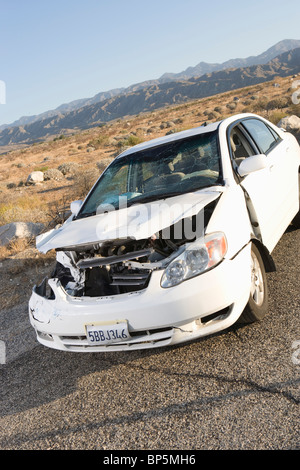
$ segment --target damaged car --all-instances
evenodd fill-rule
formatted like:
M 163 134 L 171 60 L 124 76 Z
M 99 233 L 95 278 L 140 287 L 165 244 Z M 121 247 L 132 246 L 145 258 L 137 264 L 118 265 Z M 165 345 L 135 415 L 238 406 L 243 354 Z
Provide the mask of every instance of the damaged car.
M 114 159 L 91 189 L 84 201 L 76 201 L 71 204 L 71 215 L 63 225 L 37 237 L 37 248 L 41 253 L 56 250 L 56 266 L 51 275 L 33 288 L 29 304 L 30 321 L 41 344 L 55 349 L 75 352 L 120 351 L 168 346 L 189 341 L 224 330 L 237 322 L 248 323 L 262 320 L 268 311 L 268 290 L 266 273 L 275 270 L 272 251 L 289 225 L 300 226 L 299 195 L 300 150 L 296 138 L 256 114 L 239 114 L 217 122 L 142 143 L 127 150 Z

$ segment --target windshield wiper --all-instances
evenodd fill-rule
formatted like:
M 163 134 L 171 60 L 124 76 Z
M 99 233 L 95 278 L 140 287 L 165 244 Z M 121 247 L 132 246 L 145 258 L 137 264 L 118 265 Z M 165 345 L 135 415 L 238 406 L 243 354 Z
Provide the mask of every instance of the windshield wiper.
M 94 212 L 81 213 L 76 216 L 75 216 L 73 220 L 77 220 L 79 219 L 88 217 L 96 215 L 96 211 L 92 211 Z
M 181 192 L 177 191 L 175 192 L 169 193 L 155 194 L 147 195 L 143 197 L 144 196 L 138 196 L 132 199 L 128 202 L 128 206 L 130 206 L 134 204 L 144 203 L 168 198 L 184 194 L 180 191 Z

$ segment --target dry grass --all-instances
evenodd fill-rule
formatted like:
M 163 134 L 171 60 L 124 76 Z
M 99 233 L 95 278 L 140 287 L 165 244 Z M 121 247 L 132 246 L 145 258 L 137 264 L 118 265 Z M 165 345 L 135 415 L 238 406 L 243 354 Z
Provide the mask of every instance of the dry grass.
M 19 195 L 14 194 L 11 200 L 7 200 L 8 196 L 6 194 L 6 202 L 0 203 L 0 225 L 3 225 L 7 223 L 19 221 L 20 222 L 25 222 L 29 221 L 34 222 L 42 222 L 46 219 L 44 213 L 46 206 L 41 199 L 41 198 L 36 195 Z

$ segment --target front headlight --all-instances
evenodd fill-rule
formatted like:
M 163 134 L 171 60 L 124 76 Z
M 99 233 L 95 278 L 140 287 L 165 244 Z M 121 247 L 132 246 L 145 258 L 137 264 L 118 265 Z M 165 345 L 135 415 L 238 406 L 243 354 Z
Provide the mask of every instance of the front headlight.
M 186 247 L 185 251 L 176 258 L 168 265 L 163 274 L 161 281 L 161 286 L 164 288 L 172 287 L 184 281 L 200 274 L 217 265 L 224 257 L 227 251 L 227 241 L 224 233 L 220 232 L 216 232 L 197 240 Z

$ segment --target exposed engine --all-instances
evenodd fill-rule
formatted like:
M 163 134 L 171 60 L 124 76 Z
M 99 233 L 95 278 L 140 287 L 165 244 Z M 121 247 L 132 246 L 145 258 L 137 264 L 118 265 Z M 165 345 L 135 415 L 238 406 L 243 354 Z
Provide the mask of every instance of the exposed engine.
M 152 271 L 163 266 L 163 261 L 169 258 L 172 253 L 177 251 L 183 241 L 175 242 L 171 240 L 165 240 L 160 237 L 153 236 L 149 239 L 143 240 L 116 240 L 104 243 L 100 246 L 86 247 L 82 250 L 78 247 L 75 251 L 63 252 L 57 251 L 57 264 L 54 272 L 51 277 L 58 278 L 68 294 L 75 296 L 88 296 L 93 297 L 97 296 L 114 295 L 143 289 L 147 287 Z
M 57 250 L 57 264 L 51 277 L 59 280 L 62 286 L 69 295 L 79 297 L 83 296 L 94 297 L 126 293 L 141 290 L 147 287 L 153 270 L 162 269 L 169 264 L 171 260 L 177 256 L 180 249 L 185 243 L 190 242 L 202 235 L 215 205 L 215 201 L 204 208 L 204 218 L 201 212 L 201 233 L 197 233 L 197 223 L 199 214 L 188 219 L 182 219 L 176 224 L 153 235 L 149 238 L 140 240 L 126 239 L 119 239 L 92 245 L 67 247 Z M 185 236 L 188 231 L 189 237 Z

